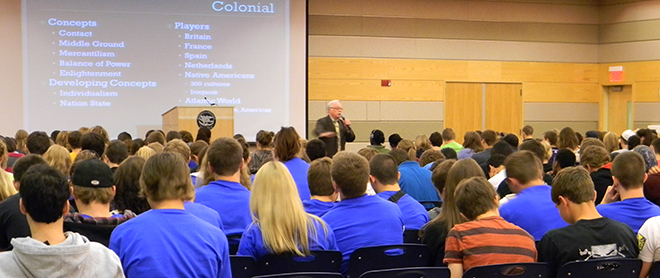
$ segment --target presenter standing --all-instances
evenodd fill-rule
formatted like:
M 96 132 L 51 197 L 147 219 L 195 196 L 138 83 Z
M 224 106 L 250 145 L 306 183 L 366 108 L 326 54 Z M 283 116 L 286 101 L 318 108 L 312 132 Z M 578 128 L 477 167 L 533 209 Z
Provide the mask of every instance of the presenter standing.
M 355 139 L 355 135 L 350 126 L 351 122 L 342 115 L 343 109 L 339 100 L 333 100 L 328 103 L 327 110 L 328 116 L 318 119 L 316 123 L 315 132 L 316 136 L 325 143 L 327 156 L 331 157 L 339 151 L 345 149 L 346 142 L 353 142 Z

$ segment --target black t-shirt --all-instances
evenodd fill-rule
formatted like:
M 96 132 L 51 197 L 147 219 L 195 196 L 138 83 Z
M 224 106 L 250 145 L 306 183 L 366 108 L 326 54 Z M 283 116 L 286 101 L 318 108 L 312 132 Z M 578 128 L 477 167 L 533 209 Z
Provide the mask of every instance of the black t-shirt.
M 29 227 L 25 215 L 20 212 L 20 194 L 15 194 L 0 202 L 0 250 L 7 250 L 10 246 L 11 238 L 26 237 L 31 235 Z
M 441 266 L 445 265 L 442 262 L 444 257 L 445 247 L 445 241 L 449 232 L 446 229 L 446 221 L 439 221 L 437 222 L 430 222 L 422 228 L 423 232 L 423 235 L 421 239 L 423 244 L 424 244 L 429 248 L 431 261 L 437 266 Z
M 610 169 L 601 168 L 596 171 L 590 173 L 593 182 L 597 193 L 597 198 L 595 202 L 596 205 L 600 204 L 604 196 L 608 186 L 613 185 L 612 175 Z
M 541 240 L 538 245 L 539 262 L 547 262 L 552 275 L 548 277 L 555 277 L 558 269 L 566 263 L 574 261 L 583 261 L 591 259 L 622 258 L 637 258 L 639 251 L 636 236 L 630 227 L 625 224 L 604 217 L 596 219 L 590 220 L 581 220 L 569 226 L 562 228 L 548 231 Z

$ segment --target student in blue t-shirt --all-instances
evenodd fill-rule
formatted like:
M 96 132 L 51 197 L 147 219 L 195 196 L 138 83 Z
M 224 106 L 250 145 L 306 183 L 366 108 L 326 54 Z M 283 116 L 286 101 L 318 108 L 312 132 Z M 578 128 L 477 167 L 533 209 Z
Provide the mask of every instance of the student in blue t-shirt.
M 334 205 L 338 195 L 335 191 L 332 185 L 331 169 L 332 165 L 332 160 L 327 157 L 323 157 L 315 160 L 311 163 L 307 174 L 307 178 L 310 192 L 312 196 L 310 200 L 303 200 L 302 202 L 306 212 L 320 217 L 330 210 Z
M 301 200 L 309 200 L 311 196 L 308 186 L 307 177 L 307 172 L 310 164 L 301 159 L 298 155 L 301 149 L 300 138 L 294 127 L 282 127 L 280 131 L 276 134 L 274 138 L 273 157 L 278 161 L 282 162 L 287 168 L 291 174 L 296 184 L 298 190 L 299 196 Z
M 302 256 L 310 254 L 310 250 L 338 250 L 334 234 L 331 228 L 321 219 L 304 211 L 294 180 L 285 166 L 281 162 L 273 161 L 263 165 L 256 175 L 252 190 L 250 206 L 254 221 L 246 230 L 241 239 L 237 255 L 250 256 L 256 260 L 264 255 L 272 253 L 276 254 L 291 253 Z
M 225 233 L 229 235 L 240 235 L 252 221 L 249 208 L 250 191 L 240 184 L 240 172 L 242 167 L 246 167 L 243 160 L 243 149 L 236 139 L 224 137 L 216 140 L 209 146 L 206 156 L 209 168 L 214 175 L 214 181 L 196 190 L 195 202 L 206 206 L 218 212 L 221 218 Z
M 520 227 L 533 236 L 535 241 L 540 241 L 544 234 L 550 230 L 564 227 L 568 225 L 560 216 L 551 198 L 551 187 L 543 182 L 543 168 L 542 163 L 538 156 L 530 151 L 522 150 L 508 156 L 504 163 L 507 175 L 508 184 L 511 191 L 517 194 L 517 196 L 501 206 L 499 210 L 501 217 L 510 222 Z
M 396 161 L 388 154 L 379 154 L 370 159 L 370 183 L 379 197 L 397 204 L 401 210 L 405 227 L 407 229 L 418 230 L 429 221 L 429 215 L 425 208 L 416 200 L 403 192 L 397 182 L 400 175 Z
M 404 224 L 401 212 L 397 205 L 376 196 L 370 196 L 366 194 L 366 188 L 369 178 L 369 163 L 365 158 L 355 153 L 340 152 L 333 157 L 332 174 L 333 185 L 342 199 L 331 209 L 322 218 L 334 231 L 339 251 L 343 253 L 342 272 L 346 273 L 350 256 L 357 248 L 386 245 L 402 244 Z
M 191 214 L 184 209 L 184 201 L 192 198 L 194 191 L 189 175 L 189 170 L 182 156 L 172 153 L 161 153 L 153 156 L 147 160 L 140 178 L 141 188 L 153 209 L 117 227 L 111 235 L 109 248 L 119 255 L 126 277 L 231 277 L 231 270 L 227 238 L 222 230 Z
M 432 172 L 421 167 L 418 162 L 414 161 L 408 153 L 401 149 L 398 148 L 391 150 L 389 154 L 398 162 L 398 170 L 401 174 L 398 183 L 402 190 L 418 201 L 440 201 L 439 196 L 431 180 Z M 427 205 L 428 210 L 434 206 L 432 205 Z
M 618 154 L 612 164 L 611 168 L 613 183 L 607 190 L 600 205 L 596 207 L 599 213 L 605 217 L 624 223 L 631 227 L 636 234 L 646 220 L 652 217 L 660 215 L 660 207 L 647 200 L 644 195 L 643 188 L 643 184 L 647 177 L 645 163 L 643 158 L 640 154 L 631 151 Z

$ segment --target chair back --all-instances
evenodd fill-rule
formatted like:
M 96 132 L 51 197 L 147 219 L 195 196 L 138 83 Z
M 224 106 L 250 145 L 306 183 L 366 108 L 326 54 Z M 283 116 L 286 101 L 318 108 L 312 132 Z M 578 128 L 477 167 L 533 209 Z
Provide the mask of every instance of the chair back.
M 238 250 L 239 243 L 242 236 L 242 233 L 237 233 L 239 234 L 227 234 L 226 236 L 228 241 L 229 247 L 229 254 L 232 255 L 236 255 Z
M 384 270 L 374 270 L 366 272 L 359 277 L 362 278 L 418 278 L 422 277 L 445 278 L 450 278 L 450 272 L 448 268 L 444 267 L 411 267 L 409 268 L 386 269 Z
M 232 275 L 233 278 L 249 278 L 253 276 L 255 265 L 255 261 L 252 257 L 248 256 L 242 256 L 230 255 L 230 260 Z
M 272 254 L 268 254 L 261 257 L 257 260 L 254 275 L 267 275 L 288 273 L 301 272 L 310 272 L 339 273 L 342 260 L 342 253 L 338 251 L 311 251 L 311 255 L 304 257 L 289 253 L 276 255 Z
M 557 278 L 589 277 L 608 278 L 638 278 L 642 265 L 642 261 L 638 259 L 628 258 L 619 258 L 615 259 L 609 259 L 572 262 L 567 263 L 560 268 L 557 274 Z
M 494 278 L 498 277 L 517 278 L 546 278 L 549 276 L 547 263 L 512 263 L 510 264 L 502 264 L 474 267 L 469 269 L 464 273 L 463 277 L 476 278 Z M 576 277 L 582 277 L 581 275 Z
M 416 244 L 421 244 L 421 239 L 419 236 L 419 230 L 405 229 L 403 235 L 403 243 Z
M 658 262 L 653 263 L 651 270 L 649 274 L 649 278 L 660 278 L 660 261 L 656 261 Z
M 343 276 L 339 273 L 312 272 L 296 272 L 298 273 L 278 274 L 255 276 L 252 278 L 343 278 Z
M 418 244 L 404 244 L 400 245 L 392 245 L 371 247 L 359 248 L 352 253 L 349 259 L 347 274 L 347 278 L 358 278 L 364 273 L 368 271 L 375 270 L 412 267 L 424 267 L 429 266 L 429 251 L 426 245 Z

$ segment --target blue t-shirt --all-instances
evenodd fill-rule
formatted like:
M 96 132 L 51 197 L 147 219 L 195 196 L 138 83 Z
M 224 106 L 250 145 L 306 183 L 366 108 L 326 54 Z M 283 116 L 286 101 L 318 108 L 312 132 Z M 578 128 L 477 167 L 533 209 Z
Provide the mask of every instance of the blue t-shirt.
M 423 168 L 415 161 L 407 161 L 399 164 L 399 170 L 400 174 L 399 185 L 403 191 L 418 201 L 440 201 L 439 196 L 431 180 L 432 172 Z M 434 205 L 428 205 L 428 208 L 432 208 Z
M 342 200 L 336 204 L 332 209 L 325 214 L 322 218 L 333 230 L 336 238 L 338 247 L 343 256 L 343 260 L 341 269 L 344 274 L 346 273 L 349 259 L 354 250 L 359 248 L 386 245 L 394 245 L 403 243 L 403 234 L 404 224 L 402 215 L 398 206 L 377 196 L 371 196 L 366 194 L 356 198 Z
M 297 157 L 294 158 L 283 163 L 286 166 L 293 178 L 299 193 L 301 200 L 308 200 L 312 197 L 308 186 L 307 173 L 310 164 Z
M 422 168 L 430 171 L 430 170 L 434 164 L 436 162 L 433 162 L 429 163 L 422 167 Z
M 249 205 L 250 195 L 250 191 L 237 182 L 233 182 L 218 180 L 196 190 L 195 202 L 206 206 L 216 211 L 221 217 L 224 230 L 227 235 L 241 234 L 248 225 L 252 222 Z
M 311 200 L 306 200 L 302 201 L 304 208 L 307 213 L 315 215 L 319 217 L 323 216 L 323 215 L 333 207 L 335 203 L 333 202 L 324 202 L 319 200 L 313 199 L 309 199 Z
M 121 261 L 125 275 L 129 277 L 231 277 L 231 270 L 227 240 L 225 234 L 218 228 L 183 210 L 173 209 L 152 209 L 118 226 L 111 235 L 109 248 L 117 254 Z
M 184 204 L 184 209 L 188 212 L 201 219 L 211 224 L 212 225 L 217 227 L 224 231 L 224 228 L 222 224 L 222 221 L 218 213 L 212 209 L 207 207 L 204 205 L 187 201 Z
M 253 222 L 246 230 L 241 238 L 238 250 L 237 255 L 250 256 L 256 260 L 262 256 L 272 253 L 264 244 L 260 224 Z M 338 251 L 338 249 L 334 233 L 330 227 L 326 224 L 325 227 L 325 233 L 322 223 L 316 220 L 311 219 L 314 223 L 314 231 L 309 230 L 308 233 L 309 246 L 310 250 L 323 250 Z M 316 233 L 316 237 L 313 237 L 313 233 Z
M 626 224 L 631 227 L 634 232 L 637 233 L 646 220 L 652 217 L 660 215 L 660 207 L 659 207 L 642 196 L 641 198 L 632 198 L 608 204 L 601 204 L 596 207 L 597 211 L 603 216 Z
M 405 227 L 405 229 L 420 230 L 429 220 L 429 215 L 426 209 L 418 201 L 414 199 L 410 196 L 406 194 L 398 200 L 397 205 L 401 211 Z M 376 195 L 387 200 L 392 196 L 398 192 L 396 191 L 384 191 Z
M 502 218 L 511 223 L 520 227 L 533 236 L 535 241 L 539 241 L 547 231 L 568 226 L 568 224 L 561 217 L 551 197 L 551 187 L 547 185 L 531 186 L 518 193 L 516 197 L 500 207 L 499 211 Z

